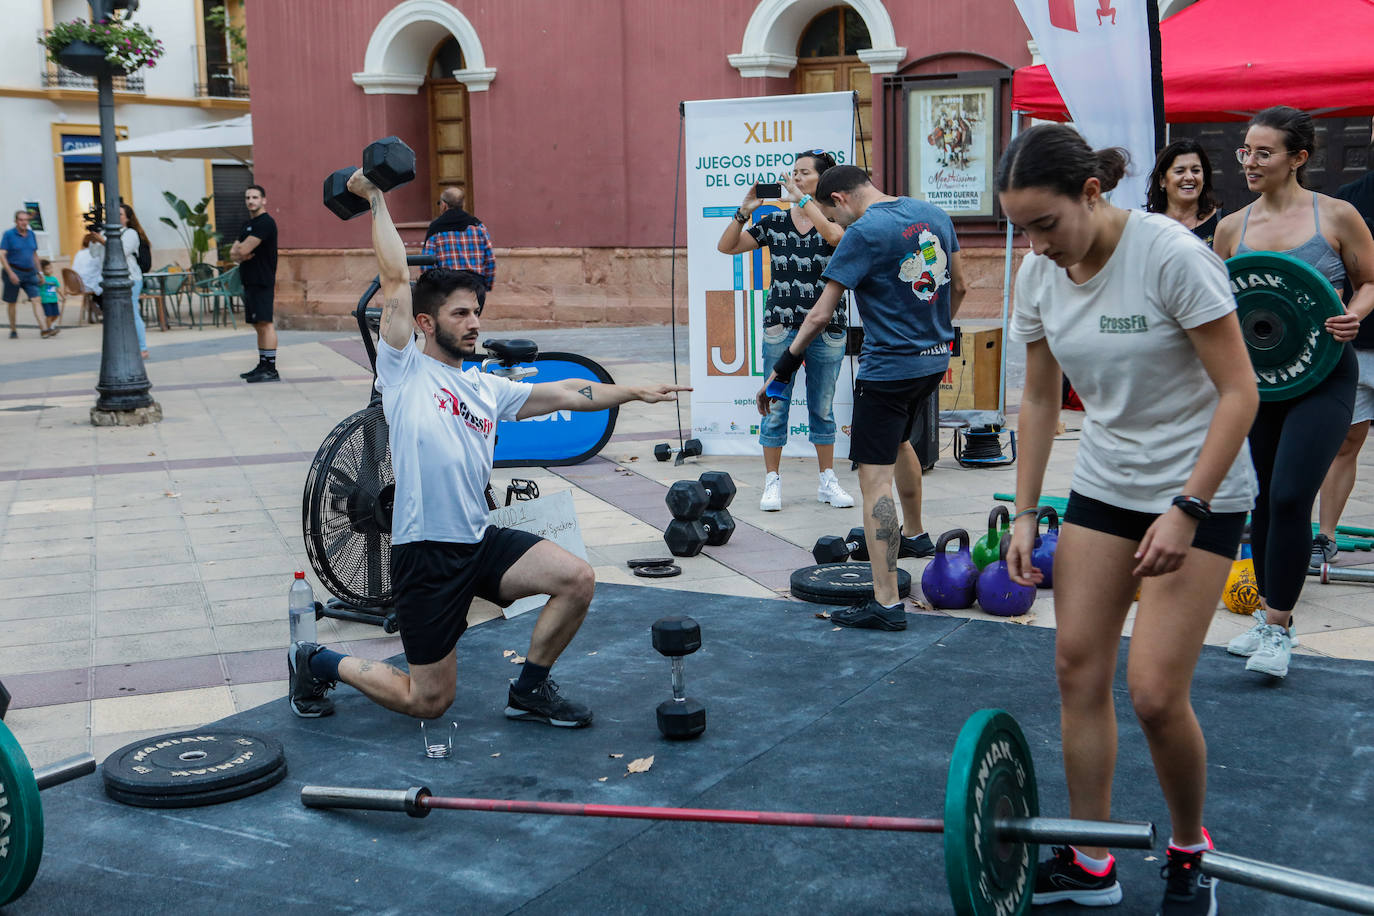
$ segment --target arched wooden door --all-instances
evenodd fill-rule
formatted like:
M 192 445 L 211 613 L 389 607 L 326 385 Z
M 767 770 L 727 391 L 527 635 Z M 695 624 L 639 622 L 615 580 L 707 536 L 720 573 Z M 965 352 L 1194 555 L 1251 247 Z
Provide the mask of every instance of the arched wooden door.
M 467 87 L 453 78 L 452 73 L 465 68 L 462 52 L 456 40 L 450 37 L 436 49 L 426 84 L 429 102 L 431 199 L 435 200 L 446 187 L 462 188 L 465 196 L 464 208 L 475 213 L 475 195 L 471 183 L 470 129 Z
M 837 6 L 818 14 L 803 31 L 797 49 L 796 90 L 800 93 L 851 91 L 858 93 L 859 117 L 856 163 L 871 172 L 873 167 L 871 143 L 872 133 L 872 78 L 869 68 L 857 57 L 857 51 L 872 46 L 863 18 L 850 6 Z

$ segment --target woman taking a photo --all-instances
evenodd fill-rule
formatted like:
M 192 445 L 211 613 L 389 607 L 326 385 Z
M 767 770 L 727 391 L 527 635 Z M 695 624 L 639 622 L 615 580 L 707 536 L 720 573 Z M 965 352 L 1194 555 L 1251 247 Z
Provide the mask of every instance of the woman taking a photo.
M 787 210 L 768 213 L 746 229 L 751 217 L 762 203 L 752 185 L 718 242 L 720 253 L 739 256 L 766 246 L 772 274 L 763 319 L 763 375 L 767 379 L 778 357 L 788 348 L 814 302 L 826 285 L 820 276 L 845 230 L 827 219 L 812 197 L 821 174 L 836 163 L 825 150 L 815 149 L 796 154 L 792 174 L 783 176 L 785 198 L 794 204 Z M 816 449 L 819 471 L 817 500 L 843 509 L 854 505 L 853 497 L 842 489 L 833 471 L 835 428 L 832 406 L 835 385 L 843 362 L 847 333 L 843 303 L 837 310 L 830 326 L 811 343 L 804 357 L 809 419 L 809 439 Z M 759 441 L 763 449 L 766 473 L 760 508 L 768 512 L 782 509 L 780 458 L 787 440 L 792 384 L 789 380 L 784 394 L 761 420 Z
M 1293 646 L 1292 613 L 1300 595 L 1312 555 L 1311 509 L 1324 479 L 1351 426 L 1359 368 L 1355 351 L 1349 344 L 1358 333 L 1360 323 L 1374 308 L 1374 238 L 1356 209 L 1350 203 L 1308 190 L 1301 185 L 1306 165 L 1314 148 L 1315 132 L 1311 117 L 1298 109 L 1280 105 L 1258 112 L 1250 123 L 1243 146 L 1235 152 L 1245 174 L 1248 189 L 1260 195 L 1256 201 L 1221 221 L 1213 246 L 1223 258 L 1251 251 L 1276 251 L 1304 261 L 1322 274 L 1338 292 L 1348 275 L 1354 292 L 1343 314 L 1325 320 L 1325 332 L 1342 345 L 1340 361 L 1325 379 L 1298 398 L 1262 403 L 1248 438 L 1260 489 L 1252 518 L 1251 542 L 1257 583 L 1262 602 L 1256 625 L 1227 644 L 1230 653 L 1247 657 L 1246 669 L 1281 679 L 1287 675 Z
M 141 314 L 141 297 L 143 285 L 143 275 L 138 256 L 140 245 L 148 245 L 151 250 L 146 234 L 131 205 L 120 203 L 121 239 L 132 284 L 131 295 L 134 322 L 141 356 L 146 359 L 149 355 L 145 323 Z
M 1216 888 L 1197 868 L 1211 841 L 1202 824 L 1206 784 L 1206 745 L 1189 697 L 1193 670 L 1241 538 L 1246 512 L 1254 502 L 1253 474 L 1243 445 L 1259 400 L 1224 264 L 1195 236 L 1165 216 L 1118 208 L 1103 197 L 1125 173 L 1126 157 L 1120 149 L 1093 151 L 1071 127 L 1041 124 L 1011 142 L 997 168 L 997 190 L 1006 217 L 1026 234 L 1032 249 L 1019 268 L 1010 337 L 1026 344 L 1026 378 L 1021 408 L 1015 525 L 1007 556 L 1010 575 L 1023 585 L 1043 578 L 1031 562 L 1039 497 L 1060 411 L 1062 370 L 1070 375 L 1087 411 L 1055 562 L 1056 670 L 1061 702 L 1063 755 L 1072 818 L 1109 820 L 1117 734 L 1113 688 L 1120 636 L 1137 587 L 1141 591 L 1129 651 L 1127 682 L 1172 822 L 1161 916 L 1211 913 Z M 1032 902 L 1107 906 L 1122 900 L 1113 857 L 1107 848 L 1062 846 L 1039 868 Z
M 1163 214 L 1181 223 L 1210 246 L 1220 220 L 1227 215 L 1213 187 L 1211 163 L 1202 146 L 1192 138 L 1181 138 L 1169 144 L 1158 156 L 1151 177 L 1146 207 L 1149 212 Z

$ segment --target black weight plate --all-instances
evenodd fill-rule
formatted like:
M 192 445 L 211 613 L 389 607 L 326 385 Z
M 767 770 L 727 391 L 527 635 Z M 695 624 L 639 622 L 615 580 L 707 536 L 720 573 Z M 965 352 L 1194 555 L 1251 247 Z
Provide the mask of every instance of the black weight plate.
M 656 566 L 673 565 L 675 561 L 672 557 L 644 557 L 631 559 L 627 561 L 627 566 L 633 570 L 641 567 Z
M 248 783 L 273 771 L 285 762 L 282 744 L 272 738 L 253 734 L 213 729 L 165 734 L 127 745 L 109 755 L 101 768 L 106 789 L 134 795 L 159 796 L 193 793 L 202 794 Z
M 654 578 L 661 578 L 674 577 L 680 575 L 682 571 L 680 567 L 674 564 L 669 563 L 664 565 L 636 567 L 633 574 L 639 577 Z
M 203 806 L 222 803 L 246 797 L 265 790 L 282 781 L 287 775 L 287 767 L 284 759 L 281 765 L 249 781 L 217 789 L 187 793 L 169 794 L 145 794 L 125 792 L 107 785 L 104 790 L 111 799 L 133 806 L 152 808 L 179 808 Z
M 790 589 L 793 596 L 809 602 L 836 605 L 854 605 L 874 597 L 870 564 L 861 563 L 833 563 L 804 567 L 793 572 L 790 581 Z M 897 569 L 898 596 L 904 598 L 910 594 L 911 582 L 910 574 L 905 569 Z
M 1262 401 L 1288 400 L 1306 393 L 1327 377 L 1340 359 L 1344 346 L 1323 329 L 1326 318 L 1345 313 L 1334 288 L 1319 272 L 1301 260 L 1275 252 L 1246 252 L 1226 261 L 1243 336 L 1253 365 Z

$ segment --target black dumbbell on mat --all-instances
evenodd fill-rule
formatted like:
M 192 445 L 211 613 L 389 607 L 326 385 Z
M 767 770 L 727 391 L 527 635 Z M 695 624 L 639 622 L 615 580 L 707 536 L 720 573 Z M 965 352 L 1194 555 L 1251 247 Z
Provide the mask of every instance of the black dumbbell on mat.
M 672 664 L 672 683 L 673 699 L 664 701 L 658 705 L 656 713 L 658 728 L 665 737 L 676 740 L 695 738 L 705 731 L 706 709 L 700 702 L 686 696 L 683 673 L 684 657 L 697 651 L 701 645 L 699 624 L 692 617 L 668 617 L 656 621 L 652 626 L 652 640 L 655 650 L 669 658 Z
M 867 561 L 869 557 L 866 545 L 864 527 L 853 527 L 845 538 L 832 535 L 823 536 L 817 540 L 812 551 L 813 558 L 820 564 L 845 562 L 849 560 Z
M 414 150 L 397 137 L 391 136 L 374 141 L 364 150 L 362 169 L 365 177 L 380 190 L 385 192 L 415 179 L 416 161 Z M 367 212 L 370 207 L 369 202 L 348 190 L 347 183 L 357 167 L 344 167 L 330 174 L 324 181 L 323 197 L 325 206 L 341 219 L 347 220 Z
M 736 527 L 732 517 L 726 508 L 732 502 L 737 488 L 727 472 L 709 471 L 702 474 L 697 481 L 677 481 L 669 489 L 664 500 L 674 518 L 664 532 L 665 543 L 675 556 L 687 557 L 699 554 L 704 546 L 719 546 L 728 542 Z

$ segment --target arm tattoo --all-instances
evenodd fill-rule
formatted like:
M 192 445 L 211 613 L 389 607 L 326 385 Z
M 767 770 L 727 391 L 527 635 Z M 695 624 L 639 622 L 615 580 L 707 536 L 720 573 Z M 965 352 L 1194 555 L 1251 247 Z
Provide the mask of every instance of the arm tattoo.
M 900 525 L 898 521 L 894 502 L 890 496 L 884 495 L 875 502 L 872 515 L 877 523 L 875 534 L 876 539 L 885 543 L 885 549 L 888 571 L 896 572 L 901 535 Z
M 593 400 L 592 386 L 588 385 L 579 389 L 578 393 L 586 397 L 589 401 Z
M 386 302 L 383 310 L 382 323 L 387 324 L 399 309 L 400 303 L 399 298 L 391 298 Z

